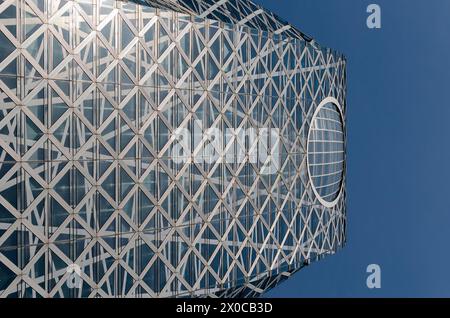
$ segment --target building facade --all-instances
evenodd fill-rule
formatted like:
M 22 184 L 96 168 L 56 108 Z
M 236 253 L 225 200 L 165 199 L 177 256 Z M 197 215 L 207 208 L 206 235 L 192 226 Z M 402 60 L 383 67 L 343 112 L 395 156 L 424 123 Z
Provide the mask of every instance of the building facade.
M 0 297 L 249 297 L 258 296 L 312 261 L 335 252 L 345 244 L 346 209 L 345 176 L 346 60 L 341 54 L 323 47 L 275 15 L 246 0 L 139 0 L 127 2 L 108 0 L 3 0 L 0 4 Z

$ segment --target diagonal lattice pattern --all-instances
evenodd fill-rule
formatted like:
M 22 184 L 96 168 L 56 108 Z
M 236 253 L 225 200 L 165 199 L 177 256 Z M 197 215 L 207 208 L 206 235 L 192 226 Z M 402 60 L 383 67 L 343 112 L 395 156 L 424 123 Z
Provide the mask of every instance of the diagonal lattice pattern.
M 345 243 L 345 191 L 335 206 L 327 209 L 315 196 L 308 177 L 306 148 L 313 114 L 323 99 L 332 96 L 340 103 L 345 123 L 346 95 L 346 59 L 338 53 L 321 47 L 277 17 L 247 1 L 189 1 L 185 0 L 124 2 L 107 0 L 5 0 L 0 3 L 0 297 L 108 297 L 255 296 L 272 287 L 306 264 L 324 255 L 333 253 Z M 233 136 L 216 150 L 219 158 L 225 157 L 230 149 L 244 148 L 243 159 L 235 162 L 223 160 L 196 162 L 192 157 L 207 156 L 201 146 L 181 162 L 173 156 L 175 142 L 172 136 L 178 127 L 193 130 L 200 120 L 203 129 L 279 128 L 279 168 L 271 174 L 261 173 L 264 164 L 249 158 L 254 145 Z M 71 265 L 79 268 L 80 283 L 73 287 Z M 273 144 L 269 142 L 263 149 L 270 155 Z M 345 176 L 341 186 L 345 190 Z

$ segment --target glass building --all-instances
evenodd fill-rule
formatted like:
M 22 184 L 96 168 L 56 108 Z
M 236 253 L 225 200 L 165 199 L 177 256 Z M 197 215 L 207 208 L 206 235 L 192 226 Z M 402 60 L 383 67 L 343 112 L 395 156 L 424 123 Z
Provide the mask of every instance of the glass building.
M 246 0 L 137 0 L 128 2 L 108 0 L 1 0 L 0 5 L 0 297 L 251 297 L 260 295 L 311 262 L 334 253 L 345 244 L 346 212 L 345 175 L 346 136 L 346 59 L 340 54 L 324 47 L 272 13 Z

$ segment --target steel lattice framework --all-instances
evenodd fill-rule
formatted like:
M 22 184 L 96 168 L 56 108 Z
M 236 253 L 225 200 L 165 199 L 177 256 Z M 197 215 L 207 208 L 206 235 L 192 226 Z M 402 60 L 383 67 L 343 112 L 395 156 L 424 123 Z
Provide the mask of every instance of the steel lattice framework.
M 3 0 L 0 4 L 0 297 L 90 297 L 257 296 L 310 262 L 339 249 L 345 242 L 345 175 L 342 181 L 343 194 L 333 208 L 322 205 L 312 190 L 307 167 L 307 140 L 313 115 L 323 99 L 334 96 L 342 110 L 342 125 L 345 129 L 346 97 L 346 62 L 343 56 L 318 44 L 273 14 L 246 0 L 152 0 L 129 2 L 106 0 Z M 192 156 L 202 156 L 202 146 L 182 163 L 175 162 L 171 152 L 175 144 L 173 134 L 177 128 L 193 128 L 201 120 L 203 128 L 279 128 L 280 164 L 276 172 L 269 174 L 260 173 L 264 163 L 250 161 L 250 150 L 255 146 L 234 136 L 216 150 L 222 159 L 230 149 L 241 146 L 246 150 L 242 162 L 194 162 Z M 75 265 L 80 280 L 74 287 L 72 270 Z M 270 158 L 270 142 L 265 148 Z

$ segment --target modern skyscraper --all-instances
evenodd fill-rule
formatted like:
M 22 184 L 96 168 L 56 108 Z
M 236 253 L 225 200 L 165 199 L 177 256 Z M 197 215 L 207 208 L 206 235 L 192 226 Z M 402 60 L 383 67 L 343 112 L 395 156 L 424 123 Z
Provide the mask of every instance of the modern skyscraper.
M 341 54 L 323 47 L 275 15 L 247 0 L 139 0 L 127 2 L 108 0 L 3 0 L 0 4 L 0 297 L 148 297 L 257 296 L 312 261 L 336 251 L 345 244 L 345 155 L 346 61 Z

